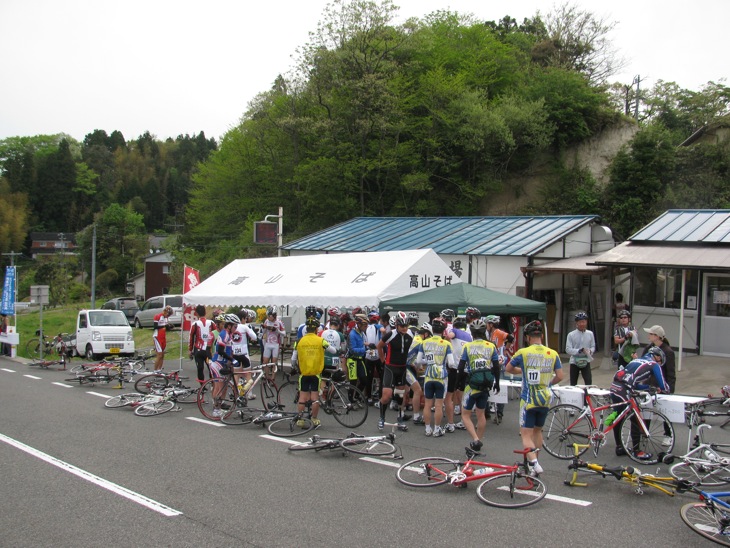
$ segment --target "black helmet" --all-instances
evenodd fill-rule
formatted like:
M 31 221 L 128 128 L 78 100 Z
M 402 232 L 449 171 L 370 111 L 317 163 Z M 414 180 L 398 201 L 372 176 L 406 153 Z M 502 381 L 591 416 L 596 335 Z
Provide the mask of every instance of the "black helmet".
M 465 314 L 467 320 L 473 320 L 481 317 L 481 312 L 478 308 L 474 307 L 467 307 Z
M 315 318 L 314 317 L 310 317 L 308 318 L 307 318 L 305 323 L 307 331 L 315 331 L 315 332 L 319 329 L 320 325 L 319 321 Z
M 581 311 L 576 314 L 574 319 L 576 320 L 574 321 L 587 320 L 588 320 L 588 316 L 587 313 Z
M 632 316 L 630 310 L 628 309 L 623 309 L 618 312 L 617 317 L 620 318 L 624 317 L 628 317 L 630 318 Z
M 431 323 L 432 330 L 434 334 L 439 334 L 443 333 L 446 327 L 446 325 L 441 318 L 434 318 L 432 322 Z
M 453 310 L 448 308 L 441 311 L 441 316 L 448 322 L 452 320 L 455 314 Z
M 664 352 L 661 348 L 656 346 L 651 346 L 647 351 L 647 355 L 651 354 L 654 356 L 659 357 L 659 363 L 663 366 L 666 362 L 666 356 Z
M 527 323 L 523 329 L 524 335 L 528 336 L 543 335 L 543 324 L 538 320 Z
M 267 309 L 267 316 L 272 316 L 276 317 L 277 315 L 277 311 L 276 307 L 272 306 L 269 306 Z
M 315 306 L 310 305 L 305 308 L 305 317 L 307 318 L 314 317 L 316 318 L 317 311 Z

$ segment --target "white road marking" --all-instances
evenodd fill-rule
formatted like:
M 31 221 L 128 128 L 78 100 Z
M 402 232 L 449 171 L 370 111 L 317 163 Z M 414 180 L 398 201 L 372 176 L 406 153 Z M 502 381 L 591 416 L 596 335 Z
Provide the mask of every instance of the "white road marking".
M 259 436 L 259 437 L 285 443 L 291 445 L 301 443 L 304 441 L 300 439 L 285 438 L 267 434 L 263 434 Z
M 107 399 L 113 397 L 107 394 L 98 393 L 91 391 L 87 391 L 87 395 L 88 394 L 100 397 Z
M 52 384 L 63 387 L 69 388 L 73 388 L 73 386 L 71 385 L 65 384 L 61 382 L 52 382 Z
M 17 371 L 15 370 L 14 370 L 6 368 L 1 368 L 0 370 L 8 372 L 12 372 L 13 373 Z
M 22 376 L 29 378 L 37 380 L 41 380 L 43 378 L 39 377 L 33 375 L 25 374 Z
M 226 425 L 216 421 L 211 421 L 203 418 L 195 417 L 185 417 L 186 419 L 204 424 L 211 426 L 222 427 Z
M 387 461 L 370 457 L 364 456 L 359 458 L 359 460 L 370 462 L 387 466 L 396 468 L 400 468 L 402 465 L 401 463 L 390 460 L 391 461 Z
M 180 515 L 183 513 L 165 505 L 119 485 L 111 482 L 84 470 L 65 462 L 16 440 L 2 434 L 0 434 L 0 440 L 50 464 L 121 496 L 150 509 L 169 517 Z

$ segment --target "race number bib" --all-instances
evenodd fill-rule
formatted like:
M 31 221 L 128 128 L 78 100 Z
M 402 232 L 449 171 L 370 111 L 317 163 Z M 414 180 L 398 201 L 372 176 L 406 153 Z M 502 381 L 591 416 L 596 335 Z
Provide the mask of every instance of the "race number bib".
M 487 367 L 487 360 L 483 359 L 479 358 L 481 359 L 475 359 L 473 365 L 474 369 L 486 369 Z
M 378 354 L 376 349 L 370 349 L 366 350 L 366 356 L 365 354 L 366 359 L 371 360 L 377 360 L 378 358 Z
M 540 371 L 536 369 L 526 370 L 527 383 L 531 385 L 536 385 L 540 383 Z
M 435 357 L 433 353 L 430 352 L 425 354 L 425 358 L 427 365 L 431 366 L 435 365 Z
M 339 368 L 340 364 L 340 358 L 338 357 L 333 357 L 332 360 L 332 365 Z

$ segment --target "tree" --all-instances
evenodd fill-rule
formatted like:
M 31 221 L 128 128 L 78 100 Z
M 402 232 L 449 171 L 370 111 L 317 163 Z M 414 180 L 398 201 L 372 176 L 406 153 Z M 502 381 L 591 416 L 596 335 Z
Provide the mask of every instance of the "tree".
M 11 192 L 9 182 L 4 178 L 0 178 L 0 211 L 2 211 L 2 215 L 0 215 L 0 253 L 4 253 L 12 251 L 20 251 L 23 247 L 28 231 L 28 225 L 29 213 L 26 194 L 18 192 Z

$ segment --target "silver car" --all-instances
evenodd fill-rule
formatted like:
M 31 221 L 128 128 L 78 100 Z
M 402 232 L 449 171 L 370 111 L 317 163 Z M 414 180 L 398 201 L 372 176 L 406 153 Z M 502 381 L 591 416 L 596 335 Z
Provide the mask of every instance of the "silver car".
M 183 310 L 182 305 L 183 295 L 163 295 L 148 299 L 134 316 L 133 325 L 138 328 L 145 327 L 153 327 L 154 317 L 160 313 L 164 307 L 168 305 L 172 307 L 173 313 L 168 320 L 169 324 L 179 327 L 181 326 Z

